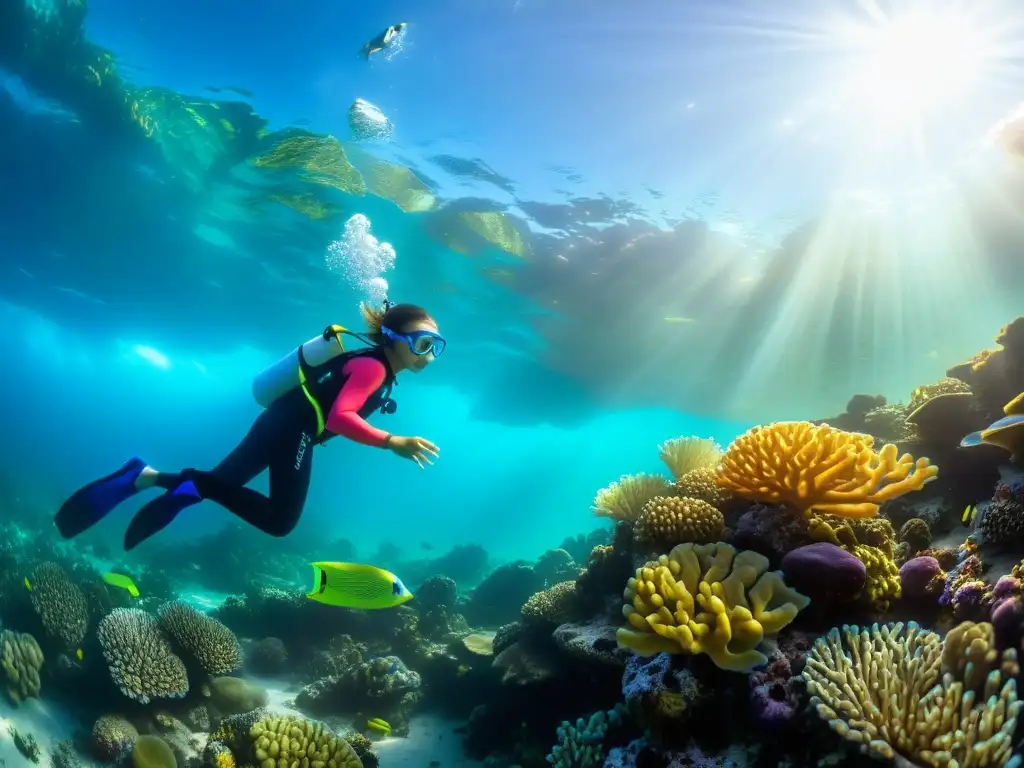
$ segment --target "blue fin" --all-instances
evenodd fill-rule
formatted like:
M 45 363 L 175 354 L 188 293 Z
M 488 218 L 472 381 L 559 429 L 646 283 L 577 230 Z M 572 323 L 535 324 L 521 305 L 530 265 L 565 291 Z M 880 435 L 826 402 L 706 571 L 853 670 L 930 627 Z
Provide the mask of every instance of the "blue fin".
M 143 506 L 132 519 L 125 534 L 124 548 L 127 552 L 157 533 L 171 523 L 181 511 L 192 505 L 199 503 L 202 499 L 194 484 L 190 481 L 186 481 Z
M 967 435 L 961 440 L 960 447 L 973 447 L 982 444 L 982 432 L 978 431 L 979 432 L 974 432 Z
M 114 473 L 93 482 L 79 489 L 61 506 L 55 516 L 55 523 L 58 530 L 64 538 L 71 538 L 80 534 L 100 521 L 120 504 L 137 493 L 135 482 L 147 464 L 141 458 L 133 457 Z

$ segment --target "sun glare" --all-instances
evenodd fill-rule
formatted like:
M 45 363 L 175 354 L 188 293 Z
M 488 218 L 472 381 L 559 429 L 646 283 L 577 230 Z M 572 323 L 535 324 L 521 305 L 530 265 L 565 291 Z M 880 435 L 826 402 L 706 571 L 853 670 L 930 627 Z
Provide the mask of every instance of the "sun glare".
M 918 115 L 933 109 L 953 106 L 978 81 L 985 52 L 984 42 L 967 18 L 922 14 L 877 20 L 873 25 L 859 28 L 855 34 L 856 61 L 854 68 L 852 95 L 859 104 L 880 116 L 896 119 Z

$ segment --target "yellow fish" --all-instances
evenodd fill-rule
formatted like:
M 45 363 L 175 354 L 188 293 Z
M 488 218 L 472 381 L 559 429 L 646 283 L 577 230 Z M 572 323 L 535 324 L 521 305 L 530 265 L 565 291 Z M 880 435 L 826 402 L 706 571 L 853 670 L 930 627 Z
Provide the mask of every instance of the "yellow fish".
M 24 584 L 27 590 L 31 591 L 32 587 L 28 577 L 24 577 Z
M 76 650 L 76 654 L 75 654 L 78 661 L 82 661 L 84 657 L 83 649 L 80 648 Z
M 667 316 L 663 318 L 664 322 L 675 324 L 686 324 L 696 322 L 693 318 L 673 316 Z
M 968 505 L 965 509 L 962 518 L 962 525 L 969 527 L 974 521 L 977 513 L 977 509 L 975 505 Z
M 336 562 L 311 562 L 314 577 L 312 590 L 306 597 L 315 601 L 338 607 L 365 609 L 383 609 L 397 607 L 414 597 L 398 577 L 388 571 L 370 565 Z
M 125 575 L 111 572 L 108 572 L 101 575 L 104 582 L 110 585 L 124 589 L 134 598 L 138 598 L 140 593 L 132 579 Z
M 372 718 L 367 721 L 367 729 L 379 734 L 386 736 L 391 733 L 391 726 L 385 721 L 379 718 Z

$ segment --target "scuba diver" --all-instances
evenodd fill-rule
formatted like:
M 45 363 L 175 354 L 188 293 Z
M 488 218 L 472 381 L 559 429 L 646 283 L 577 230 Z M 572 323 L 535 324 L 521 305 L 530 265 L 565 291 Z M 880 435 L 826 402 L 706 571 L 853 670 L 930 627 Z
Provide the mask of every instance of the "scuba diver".
M 445 344 L 432 317 L 421 306 L 385 303 L 380 310 L 363 303 L 361 310 L 369 331 L 364 335 L 333 325 L 262 372 L 253 383 L 254 398 L 265 408 L 237 447 L 212 470 L 186 469 L 177 473 L 159 472 L 136 456 L 114 473 L 80 488 L 61 506 L 54 519 L 61 536 L 71 539 L 99 522 L 122 502 L 153 486 L 165 490 L 162 495 L 144 505 L 132 518 L 125 535 L 124 550 L 132 549 L 170 524 L 181 511 L 206 499 L 214 501 L 245 522 L 272 536 L 285 536 L 293 530 L 302 513 L 310 483 L 313 445 L 339 435 L 355 442 L 387 450 L 424 468 L 440 455 L 437 446 L 425 438 L 394 435 L 371 426 L 366 420 L 371 413 L 394 414 L 398 406 L 390 396 L 398 373 L 408 370 L 418 374 L 443 352 Z M 269 468 L 269 497 L 245 485 Z M 345 334 L 366 342 L 370 347 L 346 351 L 341 340 Z

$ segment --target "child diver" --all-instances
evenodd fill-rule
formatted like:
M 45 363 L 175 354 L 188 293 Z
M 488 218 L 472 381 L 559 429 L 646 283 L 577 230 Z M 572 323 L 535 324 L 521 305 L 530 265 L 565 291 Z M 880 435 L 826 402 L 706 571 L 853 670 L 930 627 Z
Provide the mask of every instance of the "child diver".
M 293 530 L 302 513 L 310 484 L 313 445 L 339 435 L 355 442 L 388 450 L 424 468 L 440 455 L 437 446 L 423 437 L 396 436 L 371 426 L 366 420 L 374 411 L 392 415 L 398 406 L 389 396 L 400 371 L 420 372 L 442 354 L 446 344 L 433 318 L 421 306 L 385 303 L 383 309 L 361 306 L 369 330 L 365 336 L 334 325 L 261 373 L 252 385 L 256 399 L 265 408 L 236 448 L 211 470 L 185 469 L 177 473 L 159 472 L 136 456 L 114 473 L 80 488 L 61 506 L 54 519 L 61 536 L 70 539 L 95 525 L 126 499 L 154 486 L 165 490 L 162 495 L 144 505 L 131 520 L 124 538 L 124 549 L 129 551 L 170 524 L 180 512 L 204 499 L 214 501 L 245 522 L 272 536 L 285 536 Z M 269 468 L 269 497 L 246 487 L 247 483 Z M 342 335 L 350 335 L 372 344 L 368 347 L 345 352 Z

